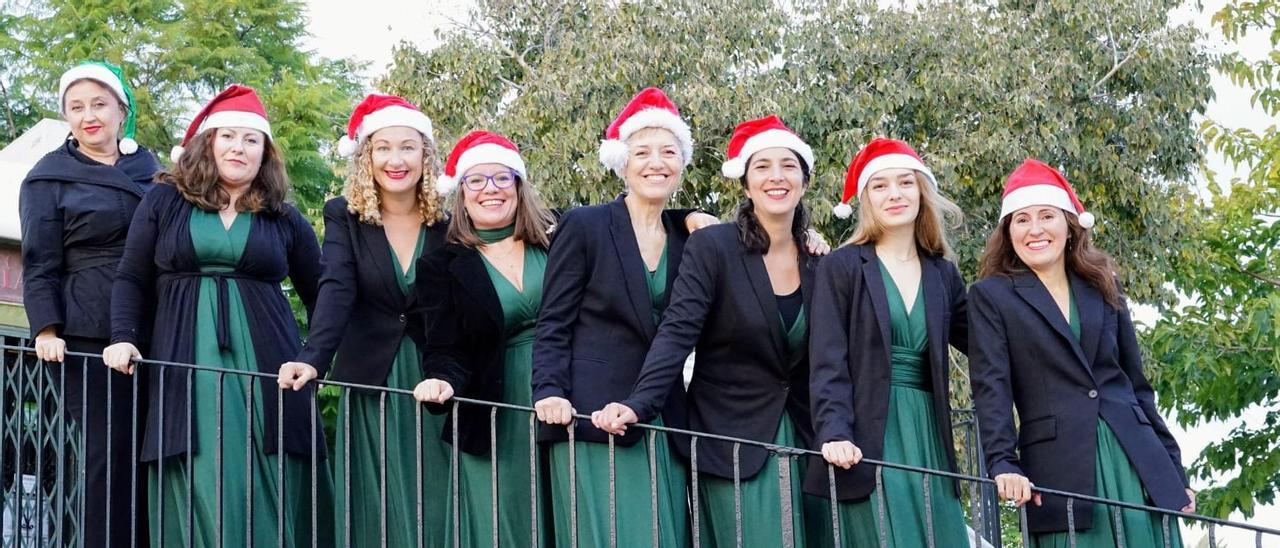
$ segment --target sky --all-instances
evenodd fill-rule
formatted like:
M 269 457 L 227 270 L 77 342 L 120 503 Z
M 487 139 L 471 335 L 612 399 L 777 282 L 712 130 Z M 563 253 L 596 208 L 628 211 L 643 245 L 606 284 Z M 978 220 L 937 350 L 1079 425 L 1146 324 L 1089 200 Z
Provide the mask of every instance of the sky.
M 475 3 L 470 0 L 362 0 L 358 10 L 352 10 L 352 3 L 329 0 L 311 0 L 309 4 L 312 37 L 308 45 L 325 57 L 353 57 L 370 63 L 365 75 L 369 80 L 384 73 L 391 60 L 392 47 L 404 40 L 420 48 L 429 48 L 439 43 L 434 34 L 437 30 L 451 28 L 453 21 L 464 20 Z M 1212 82 L 1216 97 L 1208 106 L 1206 117 L 1229 126 L 1261 130 L 1275 121 L 1249 105 L 1250 92 L 1235 86 L 1222 76 L 1215 75 Z M 1175 11 L 1171 18 L 1176 22 L 1192 22 L 1206 32 L 1208 46 L 1215 51 L 1229 51 L 1232 47 L 1210 23 L 1210 16 L 1224 5 L 1224 0 L 1202 0 L 1203 9 L 1198 9 L 1191 3 Z M 1202 449 L 1238 422 L 1205 424 L 1189 430 L 1179 428 L 1170 420 L 1170 425 L 1181 444 L 1185 463 L 1190 464 Z M 1265 35 L 1256 33 L 1239 46 L 1246 56 L 1258 58 L 1269 50 Z M 1219 155 L 1210 153 L 1208 165 L 1221 179 L 1241 174 L 1243 170 L 1227 164 Z M 1280 507 L 1272 505 L 1260 509 L 1250 521 L 1259 524 L 1280 524 Z M 1216 538 L 1232 546 L 1253 545 L 1253 537 L 1219 531 Z M 1137 320 L 1152 323 L 1155 318 L 1154 309 L 1134 311 Z M 1240 419 L 1255 425 L 1263 420 L 1262 412 L 1256 409 Z M 1204 531 L 1188 531 L 1184 538 L 1188 541 L 1200 540 Z M 1207 184 L 1202 177 L 1201 185 Z

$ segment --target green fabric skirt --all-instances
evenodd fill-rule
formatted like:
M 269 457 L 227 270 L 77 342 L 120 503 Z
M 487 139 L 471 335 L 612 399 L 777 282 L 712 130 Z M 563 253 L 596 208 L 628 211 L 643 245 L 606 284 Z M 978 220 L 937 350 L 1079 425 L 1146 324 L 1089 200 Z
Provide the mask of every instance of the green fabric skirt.
M 331 546 L 332 532 L 329 512 L 333 483 L 326 463 L 319 462 L 313 477 L 310 458 L 266 453 L 263 447 L 263 426 L 268 418 L 264 416 L 262 386 L 259 378 L 227 374 L 222 379 L 222 425 L 218 425 L 217 373 L 198 371 L 193 373 L 191 398 L 193 438 L 199 449 L 188 456 L 168 457 L 149 469 L 152 546 L 167 548 L 181 546 L 213 547 L 275 546 L 282 534 L 285 546 L 311 546 L 313 526 L 320 546 Z M 217 294 L 214 279 L 203 279 L 200 284 L 197 306 L 194 360 L 201 365 L 256 372 L 258 368 L 243 301 L 234 280 L 228 280 L 230 348 L 220 349 L 217 342 L 215 316 Z M 315 516 L 311 496 L 313 485 L 317 495 Z M 283 458 L 283 476 L 278 475 L 279 458 Z M 193 482 L 188 490 L 188 473 Z
M 654 487 L 656 482 L 657 528 L 657 547 L 685 547 L 690 545 L 687 493 L 688 473 L 671 448 L 666 433 L 657 433 L 652 442 L 654 466 L 649 466 L 650 438 L 646 431 L 640 441 L 630 447 L 614 446 L 614 460 L 616 532 L 618 546 L 654 546 Z M 605 444 L 583 442 L 572 445 L 576 475 L 570 476 L 569 459 L 570 443 L 561 441 L 550 448 L 551 490 L 557 546 L 572 547 L 571 490 L 576 488 L 577 546 L 610 546 L 610 523 L 609 446 Z M 659 417 L 653 424 L 663 426 Z
M 1099 416 L 1095 469 L 1096 496 L 1138 504 L 1150 504 L 1140 479 L 1111 428 Z M 1120 509 L 1120 518 L 1124 547 L 1164 547 L 1165 534 L 1161 516 L 1136 510 Z M 1092 511 L 1092 527 L 1075 533 L 1075 546 L 1082 548 L 1101 548 L 1118 546 L 1117 524 L 1111 507 L 1094 503 Z M 1071 546 L 1069 532 L 1036 534 L 1033 541 L 1038 548 L 1065 548 Z M 1168 525 L 1169 547 L 1181 548 L 1182 544 L 1178 521 L 1171 518 Z
M 348 540 L 354 545 L 379 544 L 384 534 L 388 546 L 417 546 L 420 525 L 424 546 L 444 546 L 449 462 L 448 446 L 440 440 L 445 417 L 429 413 L 409 396 L 390 394 L 385 397 L 385 448 L 382 439 L 383 399 L 380 394 L 346 390 L 340 402 L 333 462 L 335 477 L 344 478 L 336 484 L 333 521 L 336 525 L 338 543 L 345 545 Z M 389 388 L 412 389 L 421 378 L 420 359 L 417 346 L 409 337 L 403 337 L 386 382 Z M 416 434 L 419 412 L 421 416 L 421 432 Z M 383 462 L 387 466 L 383 479 Z M 382 492 L 385 480 L 385 502 Z M 419 439 L 422 447 L 414 447 Z M 419 492 L 422 506 L 419 511 Z
M 954 481 L 936 476 L 928 477 L 929 505 L 924 504 L 924 475 L 885 467 L 882 472 L 883 494 L 873 491 L 868 500 L 841 502 L 838 507 L 843 547 L 880 547 L 882 524 L 886 546 L 902 548 L 928 546 L 928 534 L 932 533 L 936 546 L 968 546 L 967 531 L 961 502 L 956 494 Z M 932 395 L 928 391 L 891 384 L 888 412 L 885 431 L 883 460 L 937 470 L 948 470 L 947 453 L 934 420 Z M 880 519 L 882 495 L 884 518 Z
M 803 459 L 788 458 L 790 485 L 790 515 L 783 517 L 779 456 L 770 454 L 759 473 L 751 479 L 740 479 L 737 490 L 740 496 L 742 517 L 742 547 L 771 548 L 784 545 L 784 518 L 790 526 L 795 548 L 831 546 L 831 525 L 829 500 L 801 493 L 805 467 Z M 737 522 L 734 480 L 699 473 L 699 486 L 700 546 L 706 547 L 737 546 Z M 773 444 L 795 447 L 799 441 L 791 418 L 784 411 Z

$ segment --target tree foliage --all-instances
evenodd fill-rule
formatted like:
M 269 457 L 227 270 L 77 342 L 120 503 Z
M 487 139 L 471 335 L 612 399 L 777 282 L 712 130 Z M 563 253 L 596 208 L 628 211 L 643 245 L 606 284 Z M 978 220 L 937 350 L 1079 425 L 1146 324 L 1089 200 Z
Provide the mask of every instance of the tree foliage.
M 1225 482 L 1201 494 L 1201 511 L 1224 517 L 1236 509 L 1251 517 L 1256 504 L 1274 503 L 1280 487 L 1280 191 L 1280 133 L 1274 124 L 1261 131 L 1229 127 L 1207 120 L 1200 130 L 1205 143 L 1248 172 L 1244 177 L 1209 185 L 1209 197 L 1192 205 L 1204 220 L 1171 262 L 1166 278 L 1187 300 L 1167 310 L 1146 339 L 1155 357 L 1165 365 L 1155 380 L 1159 391 L 1186 425 L 1236 419 L 1250 409 L 1263 411 L 1260 424 L 1241 424 L 1206 448 L 1194 465 L 1193 474 L 1203 479 L 1227 478 Z M 1226 54 L 1218 63 L 1218 69 L 1238 85 L 1254 90 L 1252 104 L 1274 120 L 1280 111 L 1280 0 L 1231 3 L 1212 19 L 1229 40 L 1238 40 L 1250 32 L 1268 33 L 1271 49 L 1262 59 L 1249 59 L 1237 53 Z

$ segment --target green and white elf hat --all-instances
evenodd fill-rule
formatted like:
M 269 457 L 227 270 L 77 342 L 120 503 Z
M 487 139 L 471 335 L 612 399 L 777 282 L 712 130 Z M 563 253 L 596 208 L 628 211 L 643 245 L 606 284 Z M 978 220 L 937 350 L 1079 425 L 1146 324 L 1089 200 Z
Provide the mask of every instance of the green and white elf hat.
M 124 77 L 121 67 L 102 61 L 88 61 L 65 72 L 61 77 L 58 97 L 60 113 L 65 109 L 65 95 L 69 87 L 76 81 L 87 79 L 100 83 L 112 91 L 128 108 L 119 146 L 120 153 L 128 155 L 137 151 L 138 145 L 134 138 L 136 130 L 136 118 L 133 94 Z

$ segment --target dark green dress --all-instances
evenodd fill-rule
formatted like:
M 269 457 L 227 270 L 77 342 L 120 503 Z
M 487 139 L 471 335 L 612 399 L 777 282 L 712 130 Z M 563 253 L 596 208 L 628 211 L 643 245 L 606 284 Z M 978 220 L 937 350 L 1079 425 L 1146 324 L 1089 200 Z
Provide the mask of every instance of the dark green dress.
M 879 264 L 886 291 L 891 329 L 890 363 L 891 367 L 889 406 L 885 428 L 883 461 L 939 470 L 948 470 L 947 452 L 934 418 L 934 404 L 929 390 L 928 337 L 923 286 L 918 288 L 910 313 L 906 311 L 905 302 L 900 290 L 884 266 Z M 842 543 L 846 546 L 869 547 L 882 546 L 880 535 L 883 529 L 887 546 L 904 548 L 928 546 L 928 535 L 931 526 L 936 546 L 968 546 L 964 514 L 952 480 L 934 476 L 928 477 L 930 505 L 925 504 L 922 474 L 883 468 L 883 493 L 873 491 L 867 500 L 839 503 Z M 879 521 L 883 496 L 883 522 Z
M 1095 474 L 1096 496 L 1138 504 L 1151 504 L 1138 476 L 1114 433 L 1101 416 L 1097 420 L 1098 435 L 1095 462 Z M 1123 509 L 1120 513 L 1124 547 L 1166 546 L 1161 516 L 1141 511 Z M 1081 548 L 1101 548 L 1118 546 L 1116 524 L 1111 507 L 1094 503 L 1091 529 L 1076 532 L 1074 546 Z M 1040 548 L 1066 548 L 1072 545 L 1069 532 L 1035 534 L 1034 545 Z M 1072 295 L 1069 308 L 1069 324 L 1073 335 L 1079 342 L 1081 331 L 1076 303 Z M 1181 548 L 1182 541 L 1177 520 L 1169 519 L 1169 547 Z
M 222 546 L 239 547 L 256 543 L 276 545 L 279 533 L 278 512 L 282 504 L 284 546 L 311 546 L 311 489 L 314 482 L 321 508 L 326 508 L 332 495 L 332 481 L 326 466 L 321 463 L 315 478 L 311 477 L 310 459 L 284 454 L 284 486 L 278 480 L 278 454 L 266 454 L 261 445 L 264 421 L 276 419 L 264 416 L 260 381 L 255 377 L 226 374 L 222 382 L 221 422 L 218 426 L 217 373 L 196 371 L 192 383 L 192 414 L 194 442 L 200 449 L 191 455 L 192 490 L 187 489 L 187 457 L 172 457 L 149 469 L 152 545 L 165 548 L 187 545 L 187 500 L 190 496 L 193 546 L 216 546 L 220 534 Z M 200 280 L 194 341 L 196 364 L 243 371 L 258 371 L 245 306 L 234 279 L 227 280 L 229 348 L 219 348 L 216 331 L 217 285 L 211 277 Z M 243 252 L 254 214 L 240 213 L 228 230 L 224 228 L 218 213 L 193 208 L 189 224 L 192 242 L 202 272 L 233 272 Z M 321 543 L 328 541 L 326 516 L 319 517 Z M 221 474 L 221 509 L 217 503 L 216 480 Z M 156 535 L 161 511 L 163 515 L 163 536 Z M 221 455 L 215 450 L 221 434 Z M 157 501 L 156 491 L 163 492 L 163 501 Z M 248 399 L 253 402 L 250 410 L 243 403 Z
M 530 479 L 538 477 L 530 462 L 530 416 L 528 412 L 499 409 L 496 416 L 496 462 L 488 457 L 458 451 L 458 488 L 460 504 L 457 509 L 459 526 L 457 533 L 461 547 L 493 547 L 495 530 L 493 522 L 494 495 L 492 485 L 495 466 L 500 497 L 497 501 L 497 545 L 507 547 L 547 546 L 550 531 L 540 503 L 538 516 L 533 516 Z M 531 407 L 531 374 L 534 328 L 542 298 L 543 277 L 546 265 L 546 252 L 527 245 L 524 252 L 522 293 L 485 259 L 484 264 L 502 307 L 505 342 L 503 402 Z M 450 503 L 446 523 L 446 546 L 452 546 L 454 531 L 453 507 Z M 477 231 L 482 239 L 488 241 L 501 240 L 491 231 Z M 538 520 L 539 543 L 532 542 L 533 519 Z M 539 477 L 537 488 L 540 500 L 543 487 Z M 450 496 L 451 490 L 446 490 L 441 496 Z
M 412 398 L 396 395 L 385 396 L 385 450 L 382 441 L 383 398 L 380 394 L 346 390 L 340 402 L 333 464 L 336 476 L 344 479 L 337 484 L 333 519 L 337 529 L 336 540 L 342 544 L 380 543 L 385 532 L 387 546 L 417 546 L 419 521 L 425 546 L 443 546 L 448 487 L 449 451 L 440 440 L 445 417 L 425 412 Z M 412 390 L 421 379 L 421 351 L 409 336 L 403 336 L 386 381 L 386 387 Z M 407 294 L 415 280 L 417 258 L 421 255 L 426 233 L 424 228 L 419 234 L 409 271 L 405 272 L 393 248 L 388 245 L 399 288 Z M 421 453 L 415 447 L 418 412 L 421 416 Z M 386 490 L 384 515 L 382 488 L 381 462 L 387 463 L 385 482 Z M 422 482 L 415 485 L 419 457 L 422 461 Z M 422 516 L 417 515 L 419 491 L 422 497 Z
M 629 447 L 616 446 L 614 451 L 616 530 L 618 546 L 653 546 L 652 470 L 649 464 L 649 437 L 646 433 L 642 440 Z M 577 525 L 577 546 L 608 546 L 610 537 L 609 445 L 594 443 L 576 443 L 573 448 L 576 469 Z M 658 500 L 658 547 L 682 547 L 690 544 L 686 491 L 688 474 L 671 449 L 666 434 L 658 433 L 653 440 Z M 571 519 L 568 512 L 558 510 L 570 508 L 569 442 L 553 444 L 550 451 L 552 493 L 557 546 L 571 546 Z M 656 270 L 646 273 L 654 323 L 659 324 L 664 305 L 667 277 L 667 252 L 665 248 Z M 662 419 L 658 416 L 652 424 L 662 425 Z

